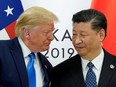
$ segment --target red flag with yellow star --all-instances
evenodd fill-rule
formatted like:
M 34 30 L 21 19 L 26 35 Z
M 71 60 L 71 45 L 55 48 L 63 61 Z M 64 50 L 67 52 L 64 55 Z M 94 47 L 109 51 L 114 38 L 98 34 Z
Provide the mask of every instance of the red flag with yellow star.
M 116 4 L 116 0 L 92 0 L 91 8 L 93 8 L 100 11 L 104 13 L 108 21 L 107 34 L 107 35 L 104 41 L 103 42 L 103 47 L 110 53 L 114 55 L 116 55 L 116 28 L 115 30 L 116 26 L 116 21 L 115 23 L 116 19 L 116 9 L 115 11 Z

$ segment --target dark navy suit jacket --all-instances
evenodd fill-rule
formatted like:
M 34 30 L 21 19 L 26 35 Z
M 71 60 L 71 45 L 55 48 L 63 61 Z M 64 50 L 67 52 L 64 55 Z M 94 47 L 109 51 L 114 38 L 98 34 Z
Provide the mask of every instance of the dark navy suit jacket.
M 25 64 L 23 55 L 22 50 L 19 43 L 17 38 L 15 38 L 11 40 L 1 40 L 0 43 L 0 87 L 28 87 L 28 81 L 27 72 Z M 51 70 L 52 66 L 49 62 L 41 53 L 37 53 L 40 59 L 39 59 L 41 63 L 42 68 L 43 66 L 43 71 L 45 75 L 44 79 L 45 83 L 46 84 L 42 87 L 48 87 L 49 85 L 50 80 L 49 79 L 49 71 Z
M 83 76 L 81 61 L 81 58 L 78 54 L 73 57 L 54 67 L 51 77 L 52 78 L 51 87 L 86 87 L 85 84 Z M 100 77 L 98 85 L 98 87 L 116 87 L 116 57 L 110 54 L 104 50 L 104 59 L 102 68 Z

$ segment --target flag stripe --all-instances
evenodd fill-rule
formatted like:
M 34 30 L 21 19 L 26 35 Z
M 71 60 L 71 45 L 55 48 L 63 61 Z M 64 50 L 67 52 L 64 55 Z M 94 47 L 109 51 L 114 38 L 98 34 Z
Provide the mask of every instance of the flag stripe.
M 9 25 L 5 28 L 7 33 L 8 33 L 8 35 L 10 38 L 11 39 L 15 37 L 15 31 L 14 26 L 15 28 L 16 21 L 15 21 Z
M 1 32 L 4 28 L 8 34 L 8 35 L 11 39 L 15 37 L 15 33 L 14 29 L 16 22 L 17 19 L 24 10 L 22 4 L 20 0 L 1 0 L 0 7 L 0 14 L 1 12 L 0 19 L 0 23 L 1 27 L 0 25 L 0 30 Z
M 0 40 L 3 40 L 10 39 L 5 29 L 2 29 L 0 32 Z

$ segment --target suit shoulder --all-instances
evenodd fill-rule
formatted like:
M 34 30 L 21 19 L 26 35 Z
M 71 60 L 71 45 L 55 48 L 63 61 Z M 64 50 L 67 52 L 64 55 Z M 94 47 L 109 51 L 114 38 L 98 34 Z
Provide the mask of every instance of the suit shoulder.
M 66 70 L 70 70 L 69 69 L 74 67 L 75 65 L 79 66 L 77 65 L 81 63 L 81 59 L 79 55 L 76 55 L 60 63 L 53 68 L 56 69 L 59 71 L 60 70 L 64 70 L 62 69 Z
M 7 48 L 9 47 L 9 41 L 11 40 L 0 40 L 0 48 L 4 48 L 5 49 L 0 49 L 2 51 Z
M 49 61 L 42 53 L 38 53 L 39 58 L 40 56 L 40 61 L 49 68 L 52 68 L 52 65 Z
M 116 57 L 115 55 L 113 55 L 105 50 L 104 51 L 104 56 L 106 57 L 110 57 L 110 59 L 114 59 L 115 61 Z
M 0 46 L 7 44 L 7 42 L 10 40 L 0 40 Z

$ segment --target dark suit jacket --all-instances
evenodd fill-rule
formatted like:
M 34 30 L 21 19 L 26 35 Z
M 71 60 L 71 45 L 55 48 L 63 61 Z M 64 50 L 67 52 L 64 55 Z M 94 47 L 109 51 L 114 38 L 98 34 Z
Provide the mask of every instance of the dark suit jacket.
M 28 87 L 28 81 L 27 72 L 24 60 L 23 54 L 19 43 L 17 38 L 15 38 L 11 40 L 1 40 L 0 43 L 0 87 Z M 40 53 L 38 53 L 38 55 L 40 59 L 39 59 L 41 62 L 41 66 L 43 67 L 43 71 L 45 75 L 44 79 L 45 83 L 44 87 L 48 87 L 50 81 L 49 80 L 48 73 L 49 75 L 49 70 L 51 70 L 52 66 L 46 58 Z
M 79 55 L 78 54 L 73 57 L 54 67 L 53 71 L 52 72 L 51 79 L 52 77 L 51 87 L 86 87 L 85 84 L 83 76 L 81 61 L 81 59 Z M 98 85 L 98 87 L 116 87 L 116 57 L 112 55 L 111 55 L 107 52 L 104 50 L 105 55 L 104 58 L 102 69 Z

